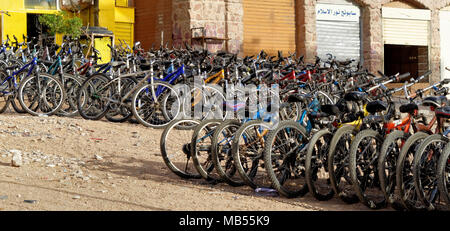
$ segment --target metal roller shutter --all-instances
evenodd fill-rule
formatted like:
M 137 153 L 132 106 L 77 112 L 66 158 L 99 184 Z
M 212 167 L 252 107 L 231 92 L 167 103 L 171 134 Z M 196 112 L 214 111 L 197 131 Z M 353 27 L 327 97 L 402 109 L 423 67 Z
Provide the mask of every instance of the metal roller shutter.
M 244 55 L 254 55 L 259 53 L 263 49 L 268 53 L 272 55 L 276 54 L 278 50 L 282 51 L 287 55 L 288 52 L 295 52 L 296 47 L 295 34 L 296 30 L 295 23 L 295 0 L 243 0 L 244 12 Z
M 383 32 L 384 44 L 397 45 L 404 45 L 425 46 L 429 46 L 429 31 L 431 15 L 430 10 L 407 9 L 393 8 L 382 7 L 383 27 Z
M 133 45 L 133 25 L 132 23 L 116 22 L 115 25 L 115 40 L 116 38 L 115 44 L 118 45 L 120 44 L 119 39 L 126 42 L 132 49 Z
M 343 1 L 339 2 L 343 4 L 324 4 L 320 3 L 316 5 L 316 22 L 317 44 L 318 48 L 317 51 L 319 58 L 327 58 L 326 54 L 330 53 L 335 56 L 336 56 L 337 60 L 342 60 L 353 59 L 359 61 L 361 58 L 361 27 L 360 20 L 361 12 L 359 7 L 349 2 Z

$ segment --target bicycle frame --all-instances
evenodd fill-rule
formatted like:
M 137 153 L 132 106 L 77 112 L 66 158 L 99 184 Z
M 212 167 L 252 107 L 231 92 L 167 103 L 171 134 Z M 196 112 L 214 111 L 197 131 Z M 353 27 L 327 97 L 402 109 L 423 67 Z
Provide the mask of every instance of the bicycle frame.
M 12 73 L 12 75 L 8 76 L 0 85 L 3 85 L 12 78 L 14 78 L 14 87 L 17 88 L 19 84 L 17 75 L 28 68 L 29 67 L 30 67 L 25 78 L 30 76 L 32 73 L 32 72 L 37 65 L 37 59 L 35 56 L 31 62 L 25 65 L 19 70 Z M 7 94 L 12 92 L 1 92 L 5 94 Z

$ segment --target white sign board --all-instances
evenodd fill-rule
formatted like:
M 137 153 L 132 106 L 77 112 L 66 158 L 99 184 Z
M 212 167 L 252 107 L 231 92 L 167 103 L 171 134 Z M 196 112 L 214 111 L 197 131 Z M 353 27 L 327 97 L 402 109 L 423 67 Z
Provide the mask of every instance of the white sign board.
M 361 12 L 359 8 L 359 7 L 347 5 L 343 5 L 323 4 L 316 4 L 316 14 L 317 20 L 340 21 L 353 21 L 357 22 L 360 20 Z

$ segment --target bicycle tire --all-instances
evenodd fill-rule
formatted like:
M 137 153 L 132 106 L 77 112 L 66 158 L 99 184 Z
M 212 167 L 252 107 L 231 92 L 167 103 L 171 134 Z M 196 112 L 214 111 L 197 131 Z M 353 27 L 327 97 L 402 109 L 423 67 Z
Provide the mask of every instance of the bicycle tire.
M 157 90 L 163 89 L 161 95 L 157 96 L 157 100 L 160 99 L 164 99 L 164 95 L 170 94 L 172 96 L 171 100 L 172 100 L 171 104 L 166 104 L 166 101 L 162 102 L 154 103 L 153 96 L 147 96 L 147 101 L 140 98 L 146 96 L 145 93 L 141 97 L 140 93 L 144 91 L 147 92 L 149 88 L 153 88 L 151 84 L 144 85 L 135 92 L 132 99 L 132 104 L 131 109 L 133 113 L 134 117 L 138 122 L 147 127 L 155 128 L 156 129 L 163 128 L 169 124 L 173 120 L 178 118 L 180 111 L 181 107 L 181 103 L 179 97 L 177 93 L 172 87 L 172 85 L 162 81 L 154 81 L 154 86 L 157 86 Z M 171 115 L 169 119 L 165 116 L 163 111 L 168 109 L 166 108 L 171 106 Z M 144 108 L 151 114 L 147 116 L 145 113 L 144 114 L 145 110 L 140 110 Z M 144 113 L 142 116 L 140 113 L 140 111 Z M 168 88 L 170 92 L 166 91 Z
M 30 76 L 23 80 L 22 80 L 18 90 L 19 101 L 23 109 L 30 114 L 36 116 L 40 116 L 45 115 L 50 116 L 55 114 L 59 112 L 66 97 L 66 92 L 65 94 L 64 88 L 62 84 L 58 79 L 53 76 L 42 73 L 44 74 L 34 75 Z M 56 105 L 49 105 L 49 101 L 46 94 L 44 98 L 42 95 L 34 97 L 39 97 L 39 101 L 37 106 L 33 109 L 33 104 L 29 105 L 26 105 L 24 96 L 25 92 L 25 86 L 29 83 L 36 78 L 39 82 L 42 79 L 50 79 L 52 83 L 57 84 L 54 86 L 58 87 L 61 92 L 59 93 L 60 99 L 56 99 Z M 53 93 L 46 90 L 52 90 L 47 83 L 44 87 L 46 91 L 43 93 Z M 52 106 L 49 111 L 45 107 L 49 107 Z M 27 96 L 31 96 L 28 93 Z M 41 110 L 41 113 L 37 112 Z M 57 96 L 59 94 L 56 92 Z M 42 94 L 42 92 L 39 93 Z M 52 97 L 49 98 L 52 99 Z
M 327 159 L 329 151 L 329 144 L 333 136 L 333 135 L 328 129 L 324 129 L 314 134 L 309 143 L 306 156 L 306 162 L 305 166 L 306 176 L 306 181 L 310 192 L 317 200 L 322 201 L 327 201 L 333 198 L 334 194 L 334 191 L 330 183 L 329 175 L 328 170 L 328 163 Z M 328 177 L 319 181 L 319 174 L 322 174 L 328 175 Z M 316 188 L 316 181 L 318 185 Z M 316 148 L 316 144 L 319 145 Z M 322 143 L 320 142 L 325 141 Z
M 425 208 L 420 204 L 419 205 L 417 194 L 416 194 L 413 180 L 412 171 L 413 164 L 411 159 L 413 159 L 418 146 L 429 134 L 422 132 L 418 132 L 413 135 L 407 139 L 400 153 L 396 166 L 396 186 L 397 198 L 400 198 L 400 201 L 404 208 L 408 210 L 421 210 Z
M 99 120 L 103 118 L 108 111 L 108 103 L 104 104 L 100 96 L 96 94 L 97 89 L 95 89 L 95 84 L 100 85 L 104 85 L 111 80 L 104 74 L 94 74 L 85 80 L 79 91 L 77 95 L 77 106 L 79 114 L 86 120 Z M 111 89 L 107 88 L 109 89 L 109 95 L 112 94 Z
M 450 141 L 446 146 L 444 150 L 444 152 L 441 156 L 438 163 L 438 168 L 437 172 L 438 184 L 439 191 L 441 195 L 444 199 L 447 204 L 447 206 L 450 206 L 450 197 L 449 193 L 450 181 L 449 183 L 450 177 L 449 178 L 450 170 L 450 159 L 449 161 L 450 153 Z
M 232 142 L 232 152 L 234 163 L 242 180 L 249 186 L 254 189 L 265 187 L 271 187 L 271 183 L 261 168 L 264 168 L 262 156 L 258 157 L 252 160 L 251 167 L 248 167 L 248 162 L 244 158 L 246 157 L 241 157 L 241 154 L 245 154 L 240 152 L 240 139 L 243 134 L 250 135 L 245 131 L 249 128 L 253 126 L 258 126 L 263 127 L 267 129 L 271 128 L 269 124 L 260 120 L 254 120 L 243 124 L 236 132 L 236 134 Z M 258 145 L 256 140 L 258 152 L 262 152 L 260 145 L 259 143 Z M 264 139 L 264 137 L 259 137 L 259 139 Z M 244 159 L 247 162 L 243 163 Z M 244 168 L 244 163 L 246 167 Z
M 309 190 L 305 179 L 304 164 L 301 160 L 299 164 L 297 160 L 306 159 L 298 155 L 306 155 L 305 150 L 297 152 L 297 148 L 304 149 L 308 142 L 308 136 L 305 128 L 295 121 L 288 120 L 280 122 L 276 128 L 269 132 L 265 143 L 264 152 L 264 164 L 267 173 L 272 183 L 272 186 L 282 195 L 289 198 L 300 197 L 304 196 Z M 278 133 L 286 130 L 287 132 L 291 133 L 295 130 L 297 130 L 298 134 L 294 134 L 296 137 L 301 139 L 294 149 L 290 149 L 288 153 L 276 153 L 281 157 L 277 159 L 282 161 L 280 165 L 277 161 L 275 167 L 284 166 L 284 169 L 277 169 L 277 172 L 283 171 L 281 177 L 276 175 L 273 163 L 278 160 L 272 157 L 273 147 L 276 141 Z M 295 167 L 295 170 L 288 171 L 287 168 L 291 167 Z M 289 147 L 290 145 L 296 141 L 289 141 Z M 301 170 L 303 168 L 303 172 L 297 172 L 297 170 Z M 295 182 L 288 180 L 290 179 L 295 179 Z M 293 190 L 289 186 L 292 185 Z M 292 136 L 288 139 L 291 140 Z
M 190 151 L 185 149 L 190 144 L 183 144 L 185 143 L 179 145 L 174 142 L 179 142 L 180 138 L 180 134 L 176 134 L 176 138 L 173 138 L 173 142 L 168 142 L 168 138 L 171 134 L 169 133 L 174 129 L 176 129 L 177 125 L 181 123 L 193 123 L 200 124 L 200 122 L 196 120 L 173 120 L 170 124 L 166 126 L 161 136 L 160 145 L 161 154 L 164 162 L 169 169 L 174 173 L 180 177 L 187 179 L 192 178 L 197 179 L 201 179 L 202 177 L 196 170 L 191 160 Z M 175 155 L 181 157 L 178 159 L 183 160 L 186 159 L 185 169 L 183 171 L 179 166 L 183 166 L 176 163 L 182 163 L 179 161 L 177 162 Z M 184 135 L 188 136 L 183 140 L 189 143 L 192 138 L 192 134 L 187 133 Z M 167 145 L 175 145 L 174 150 L 167 150 L 171 147 Z M 183 132 L 188 132 L 188 130 L 183 130 Z
M 224 121 L 220 120 L 205 120 L 195 127 L 191 142 L 191 154 L 193 161 L 195 167 L 199 173 L 203 178 L 209 182 L 220 182 L 221 177 L 213 172 L 214 166 L 212 159 L 212 145 L 213 139 L 212 139 L 215 129 Z M 200 154 L 201 150 L 203 152 L 207 152 L 207 156 L 205 161 L 200 161 Z M 209 144 L 202 144 L 200 149 L 197 145 L 201 142 L 205 140 L 209 140 Z M 212 129 L 205 134 L 201 134 L 204 129 Z
M 437 169 L 437 163 L 439 159 L 441 153 L 433 151 L 427 152 L 427 147 L 432 144 L 441 143 L 441 147 L 443 147 L 448 143 L 448 139 L 440 134 L 435 134 L 425 138 L 418 148 L 416 153 L 414 157 L 413 172 L 413 176 L 416 192 L 419 198 L 428 210 L 435 210 L 439 204 L 439 193 L 437 185 L 436 173 Z M 433 181 L 429 183 L 433 186 L 426 191 L 424 186 L 429 186 L 423 184 L 424 182 L 422 179 L 422 174 L 426 174 L 426 181 Z M 422 171 L 422 160 L 425 160 L 425 162 L 430 164 L 429 167 L 431 167 L 431 172 Z M 431 199 L 426 195 L 428 191 L 431 191 Z M 438 196 L 434 198 L 433 199 L 433 195 Z M 434 202 L 438 199 L 437 203 Z
M 383 137 L 376 131 L 368 129 L 358 133 L 352 142 L 350 150 L 350 174 L 353 187 L 360 201 L 370 209 L 380 209 L 386 207 L 387 202 L 384 196 L 381 192 L 381 188 L 379 187 L 377 170 L 378 164 L 378 159 L 372 159 L 374 158 L 378 158 L 380 148 L 382 144 Z M 369 147 L 360 149 L 360 143 L 364 145 L 367 138 L 372 139 L 367 143 Z M 368 189 L 366 183 L 370 180 L 373 187 Z M 379 190 L 379 192 L 373 193 L 372 189 Z M 360 177 L 357 175 L 363 172 L 364 176 Z M 370 151 L 366 157 L 366 151 Z M 370 172 L 365 171 L 367 168 Z M 365 193 L 369 191 L 371 194 Z M 374 141 L 377 143 L 374 146 Z M 371 145 L 372 149 L 369 149 Z
M 402 131 L 396 130 L 389 134 L 384 141 L 380 151 L 380 155 L 378 161 L 378 171 L 381 189 L 388 203 L 393 204 L 400 199 L 395 199 L 396 173 L 396 164 L 401 151 L 401 147 L 396 147 L 397 142 L 401 139 L 403 144 L 407 140 L 406 133 Z
M 236 132 L 242 124 L 239 120 L 225 120 L 221 125 L 217 127 L 215 132 L 213 136 L 212 148 L 212 158 L 214 166 L 221 179 L 230 185 L 230 186 L 237 187 L 245 185 L 245 183 L 239 176 L 237 172 L 231 152 L 232 150 L 232 141 Z M 222 166 L 221 162 L 222 158 L 225 162 L 224 166 Z M 234 134 L 230 137 L 228 137 L 229 133 Z M 228 133 L 224 135 L 226 129 Z M 221 137 L 222 133 L 225 137 Z M 223 152 L 225 154 L 218 154 Z
M 341 141 L 346 135 L 355 136 L 356 134 L 355 127 L 350 125 L 345 125 L 337 130 L 334 134 L 332 139 L 330 145 L 328 156 L 328 168 L 330 176 L 330 183 L 336 195 L 338 195 L 341 200 L 348 204 L 358 203 L 359 199 L 354 191 L 351 185 L 351 181 L 348 170 L 345 172 L 345 165 L 350 163 L 344 162 L 342 167 L 343 171 L 343 175 L 339 174 L 336 174 L 336 169 L 338 169 L 342 166 L 337 166 L 334 162 L 335 157 L 340 157 L 336 155 L 339 147 L 340 154 L 344 155 L 348 155 L 351 143 L 351 140 Z M 342 180 L 343 177 L 345 181 L 342 185 L 342 187 L 340 187 Z M 347 147 L 342 145 L 341 146 L 342 142 L 347 142 L 343 144 L 348 144 Z M 340 150 L 347 148 L 349 150 Z
M 128 121 L 133 115 L 133 114 L 127 105 L 121 105 L 115 106 L 115 104 L 109 104 L 110 108 L 106 114 L 105 113 L 105 117 L 108 121 L 116 123 L 122 123 Z M 121 84 L 126 86 L 122 87 L 121 92 L 120 100 L 129 92 L 126 90 L 130 90 L 134 88 L 138 82 L 135 77 L 126 77 L 121 79 L 121 81 L 125 81 L 127 80 L 129 81 Z M 130 99 L 125 99 L 131 101 L 131 96 Z M 118 94 L 117 92 L 116 95 Z M 111 108 L 114 107 L 116 108 Z
M 8 76 L 6 72 L 2 70 L 0 72 L 0 82 L 4 83 L 1 85 L 0 86 L 1 91 L 0 92 L 0 114 L 5 112 L 6 110 L 9 106 L 11 102 L 11 97 L 5 92 L 11 92 L 12 90 L 12 88 L 10 84 L 10 81 L 5 81 L 5 80 Z

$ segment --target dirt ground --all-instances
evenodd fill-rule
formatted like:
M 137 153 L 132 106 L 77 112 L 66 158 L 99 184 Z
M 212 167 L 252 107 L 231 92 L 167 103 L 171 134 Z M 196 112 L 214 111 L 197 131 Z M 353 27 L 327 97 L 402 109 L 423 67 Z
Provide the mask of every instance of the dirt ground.
M 59 211 L 63 210 L 78 211 L 93 210 L 174 211 L 207 211 L 211 210 L 266 211 L 330 211 L 367 210 L 362 204 L 347 205 L 336 198 L 326 202 L 318 202 L 308 194 L 302 198 L 290 199 L 279 197 L 260 197 L 249 187 L 234 188 L 224 184 L 210 185 L 202 180 L 184 180 L 172 173 L 165 165 L 160 154 L 159 141 L 162 131 L 148 128 L 137 124 L 125 123 L 117 124 L 105 121 L 87 121 L 80 118 L 45 117 L 34 117 L 10 112 L 0 115 L 0 211 L 20 210 Z M 23 164 L 19 167 L 11 167 L 11 160 L 15 153 L 21 154 Z

